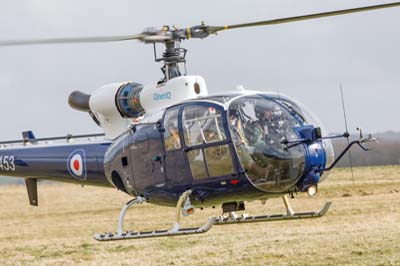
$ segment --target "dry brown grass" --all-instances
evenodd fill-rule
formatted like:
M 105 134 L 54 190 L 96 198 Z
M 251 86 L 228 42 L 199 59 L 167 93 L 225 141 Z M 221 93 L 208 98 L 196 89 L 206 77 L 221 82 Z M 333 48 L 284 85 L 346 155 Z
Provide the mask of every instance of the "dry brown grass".
M 301 194 L 291 202 L 297 211 L 319 209 L 325 201 L 333 201 L 333 206 L 325 217 L 318 219 L 220 226 L 213 227 L 208 233 L 199 235 L 100 243 L 92 239 L 92 233 L 115 230 L 120 207 L 129 197 L 110 189 L 88 187 L 82 188 L 76 185 L 43 185 L 39 186 L 40 206 L 36 208 L 28 206 L 25 188 L 21 186 L 0 187 L 0 265 L 226 265 L 230 264 L 241 265 L 400 265 L 400 167 L 355 168 L 355 184 L 353 188 L 349 170 L 337 170 L 322 184 L 318 196 L 311 198 Z M 168 227 L 172 220 L 174 209 L 144 204 L 131 209 L 127 216 L 126 227 L 130 229 L 150 229 Z M 252 214 L 284 212 L 283 205 L 280 199 L 269 200 L 264 207 L 258 202 L 247 204 L 247 212 Z M 183 222 L 187 225 L 201 224 L 208 216 L 218 214 L 219 210 L 198 211 L 191 219 L 185 218 Z

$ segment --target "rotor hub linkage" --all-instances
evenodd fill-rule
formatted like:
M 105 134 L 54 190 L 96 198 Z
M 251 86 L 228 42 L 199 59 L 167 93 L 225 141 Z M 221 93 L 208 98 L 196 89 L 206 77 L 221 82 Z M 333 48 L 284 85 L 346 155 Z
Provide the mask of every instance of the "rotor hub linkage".
M 179 41 L 165 41 L 165 50 L 160 58 L 157 58 L 157 53 L 154 41 L 154 57 L 156 62 L 163 62 L 164 65 L 161 69 L 164 75 L 163 79 L 159 82 L 164 82 L 168 80 L 182 75 L 179 65 L 180 63 L 184 64 L 185 75 L 186 73 L 186 56 L 187 50 L 179 47 Z
M 177 42 L 165 42 L 166 49 L 165 50 L 161 58 L 157 58 L 156 52 L 155 55 L 155 61 L 158 62 L 165 62 L 165 64 L 181 63 L 185 63 L 186 62 L 185 58 L 186 58 L 187 49 L 182 48 L 178 47 L 177 48 L 178 44 Z

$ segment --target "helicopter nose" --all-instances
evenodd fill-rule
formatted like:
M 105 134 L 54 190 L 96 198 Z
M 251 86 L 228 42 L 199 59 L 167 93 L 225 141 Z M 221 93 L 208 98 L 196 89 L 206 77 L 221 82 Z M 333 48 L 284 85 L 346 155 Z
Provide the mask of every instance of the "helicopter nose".
M 322 171 L 325 167 L 326 163 L 326 154 L 322 144 L 320 141 L 309 144 L 305 150 L 305 161 L 306 165 L 304 174 L 304 178 L 302 180 L 300 185 L 301 191 L 307 191 L 310 196 L 314 195 L 317 191 L 317 186 L 320 180 Z
M 326 158 L 324 149 L 321 142 L 315 142 L 307 146 L 306 153 L 306 161 L 307 167 L 313 168 L 317 168 L 322 170 L 325 166 L 326 160 Z

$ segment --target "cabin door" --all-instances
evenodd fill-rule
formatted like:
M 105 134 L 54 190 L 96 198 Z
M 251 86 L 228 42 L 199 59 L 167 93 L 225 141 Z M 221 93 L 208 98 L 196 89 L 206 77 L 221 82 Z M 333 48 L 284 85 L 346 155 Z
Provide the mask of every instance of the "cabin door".
M 161 133 L 157 124 L 152 125 L 138 126 L 135 135 L 135 144 L 131 151 L 131 155 L 133 166 L 135 182 L 137 186 L 143 189 L 155 186 L 162 186 L 166 181 L 164 166 L 164 151 L 162 143 Z
M 167 110 L 164 117 L 164 136 L 165 154 L 165 158 L 166 176 L 170 186 L 175 187 L 185 187 L 187 188 L 191 186 L 191 181 L 190 172 L 187 161 L 185 157 L 185 152 L 183 149 L 182 142 L 179 131 L 179 107 L 174 107 L 174 108 Z

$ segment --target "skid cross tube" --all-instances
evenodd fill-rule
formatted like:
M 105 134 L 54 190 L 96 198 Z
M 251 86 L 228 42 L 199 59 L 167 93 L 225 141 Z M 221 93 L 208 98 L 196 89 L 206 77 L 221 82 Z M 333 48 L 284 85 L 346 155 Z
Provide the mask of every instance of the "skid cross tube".
M 140 204 L 144 202 L 145 202 L 145 198 L 141 197 L 138 197 L 126 203 L 121 210 L 120 214 L 119 219 L 117 230 L 117 235 L 122 235 L 123 233 L 123 224 L 126 212 L 130 206 L 131 207 L 134 204 Z
M 191 190 L 183 192 L 179 199 L 176 208 L 176 214 L 175 221 L 171 229 L 167 229 L 147 231 L 140 231 L 136 232 L 132 231 L 123 231 L 123 222 L 127 209 L 134 204 L 138 204 L 147 201 L 143 198 L 139 197 L 126 203 L 123 207 L 120 214 L 118 226 L 116 233 L 111 233 L 95 234 L 93 239 L 100 241 L 106 241 L 123 240 L 156 237 L 172 236 L 194 234 L 198 234 L 207 232 L 215 223 L 216 218 L 212 217 L 208 219 L 207 223 L 200 227 L 190 228 L 180 228 L 180 220 L 182 207 L 186 200 L 188 200 L 191 193 Z

